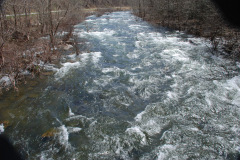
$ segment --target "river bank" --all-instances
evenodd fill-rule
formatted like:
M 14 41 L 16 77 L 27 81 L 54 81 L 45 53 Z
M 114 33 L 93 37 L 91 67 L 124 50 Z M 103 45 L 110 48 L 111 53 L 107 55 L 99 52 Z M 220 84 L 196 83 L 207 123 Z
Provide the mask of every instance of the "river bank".
M 130 7 L 112 7 L 110 8 L 87 8 L 82 10 L 78 12 L 78 17 L 72 18 L 72 17 L 64 22 L 59 24 L 57 32 L 54 37 L 54 45 L 50 46 L 51 41 L 51 37 L 45 33 L 39 33 L 39 24 L 36 24 L 35 19 L 38 15 L 37 13 L 31 14 L 31 26 L 28 32 L 28 34 L 24 34 L 24 32 L 14 31 L 9 37 L 7 41 L 3 42 L 0 51 L 0 94 L 12 88 L 18 92 L 18 84 L 27 83 L 27 79 L 39 77 L 41 74 L 46 75 L 50 74 L 52 66 L 58 64 L 62 53 L 71 48 L 73 49 L 72 52 L 81 52 L 78 47 L 72 34 L 73 26 L 77 24 L 82 22 L 87 16 L 91 15 L 95 15 L 99 16 L 107 12 L 110 12 L 124 10 L 130 10 Z M 56 14 L 60 13 L 60 12 L 56 11 L 52 11 L 52 14 Z M 20 14 L 17 16 L 24 16 L 24 14 Z M 11 18 L 11 14 L 6 16 Z M 61 9 L 61 13 L 64 12 Z
M 185 32 L 194 36 L 207 38 L 212 44 L 210 48 L 211 52 L 216 55 L 220 54 L 228 59 L 235 61 L 239 61 L 240 57 L 240 29 L 234 26 L 228 22 L 220 12 L 218 8 L 209 0 L 198 2 L 200 1 L 195 1 L 183 0 L 182 2 L 178 1 L 171 3 L 164 1 L 159 2 L 155 1 L 147 2 L 149 1 L 137 2 L 132 5 L 133 10 L 134 14 L 151 23 L 157 26 L 161 26 Z

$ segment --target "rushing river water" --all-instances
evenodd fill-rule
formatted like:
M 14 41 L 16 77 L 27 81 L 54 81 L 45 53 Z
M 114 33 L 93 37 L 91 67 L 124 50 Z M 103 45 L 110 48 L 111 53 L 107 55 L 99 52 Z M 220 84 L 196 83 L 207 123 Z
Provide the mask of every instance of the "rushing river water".
M 187 35 L 181 32 L 168 30 L 163 28 L 156 28 L 127 12 L 115 12 L 98 17 L 90 15 L 85 22 L 75 26 L 74 34 L 78 37 L 79 49 L 87 51 L 79 55 L 66 53 L 62 61 L 61 67 L 54 69 L 55 73 L 47 78 L 34 81 L 21 88 L 20 93 L 10 92 L 0 98 L 0 121 L 7 121 L 9 126 L 4 128 L 0 123 L 0 131 L 9 136 L 17 148 L 22 150 L 22 155 L 27 159 L 53 159 L 66 160 L 70 159 L 93 160 L 118 160 L 139 159 L 143 160 L 192 159 L 235 159 L 240 151 L 240 80 L 239 71 L 240 65 L 213 55 L 209 52 L 209 44 L 206 40 Z M 45 132 L 49 136 L 42 136 Z

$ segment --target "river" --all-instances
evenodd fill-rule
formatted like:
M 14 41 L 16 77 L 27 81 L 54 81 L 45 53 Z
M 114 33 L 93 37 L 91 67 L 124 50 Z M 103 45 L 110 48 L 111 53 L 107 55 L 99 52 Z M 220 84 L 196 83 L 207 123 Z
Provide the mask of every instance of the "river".
M 11 91 L 0 98 L 0 122 L 8 121 L 8 127 L 0 126 L 0 131 L 8 136 L 17 148 L 26 159 L 71 160 L 77 159 L 100 160 L 134 160 L 203 159 L 236 159 L 240 152 L 240 78 L 239 74 L 240 64 L 231 61 L 212 54 L 209 49 L 210 43 L 205 39 L 192 36 L 181 32 L 160 27 L 155 27 L 128 12 L 116 12 L 105 14 L 100 17 L 90 16 L 82 23 L 75 26 L 74 34 L 79 42 L 79 48 L 84 52 L 78 56 L 70 51 L 65 54 L 59 67 L 52 67 L 54 74 L 45 78 L 35 80 L 21 87 L 19 94 Z M 49 135 L 44 137 L 44 133 Z

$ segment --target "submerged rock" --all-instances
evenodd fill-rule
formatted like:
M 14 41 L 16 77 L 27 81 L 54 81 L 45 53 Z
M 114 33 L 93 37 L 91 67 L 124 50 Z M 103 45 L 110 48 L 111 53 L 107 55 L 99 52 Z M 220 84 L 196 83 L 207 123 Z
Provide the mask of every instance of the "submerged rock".
M 41 137 L 44 138 L 52 138 L 53 137 L 59 132 L 58 129 L 54 128 L 52 128 L 50 129 L 43 134 L 42 135 Z
M 64 46 L 63 47 L 64 50 L 70 50 L 68 49 L 73 48 L 73 46 L 69 44 L 68 44 Z
M 42 75 L 46 76 L 50 76 L 54 74 L 54 72 L 50 71 L 49 72 L 45 71 L 47 72 L 42 72 Z
M 30 98 L 38 98 L 39 96 L 39 94 L 33 93 L 27 96 Z
M 10 122 L 7 120 L 3 121 L 0 121 L 0 134 L 4 132 L 6 128 L 8 128 L 10 126 Z
M 0 78 L 0 86 L 9 86 L 11 84 L 11 80 L 10 80 L 9 76 L 4 76 Z
M 198 45 L 196 43 L 191 40 L 189 40 L 189 43 L 194 45 Z
M 3 125 L 5 129 L 10 126 L 10 122 L 7 120 L 3 121 L 0 121 L 0 125 L 1 123 Z

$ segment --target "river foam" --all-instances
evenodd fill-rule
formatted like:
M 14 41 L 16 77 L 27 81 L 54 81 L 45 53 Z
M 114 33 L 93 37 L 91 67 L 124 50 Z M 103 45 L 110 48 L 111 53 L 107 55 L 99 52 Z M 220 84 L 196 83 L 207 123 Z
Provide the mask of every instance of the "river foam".
M 0 134 L 4 132 L 4 125 L 2 124 L 0 124 Z
M 70 73 L 71 73 L 70 71 L 81 67 L 87 65 L 85 64 L 93 63 L 93 65 L 97 65 L 97 64 L 101 57 L 102 57 L 101 52 L 92 52 L 88 53 L 83 53 L 79 55 L 74 54 L 70 55 L 68 55 L 66 56 L 72 60 L 72 62 L 68 62 L 62 63 L 62 67 L 60 69 L 59 68 L 55 74 L 56 81 L 57 80 L 59 80 Z M 80 61 L 76 61 L 79 59 L 80 59 Z

